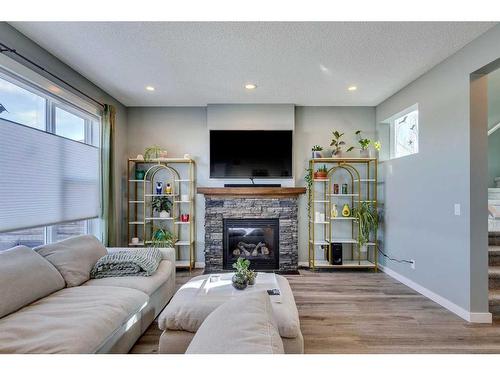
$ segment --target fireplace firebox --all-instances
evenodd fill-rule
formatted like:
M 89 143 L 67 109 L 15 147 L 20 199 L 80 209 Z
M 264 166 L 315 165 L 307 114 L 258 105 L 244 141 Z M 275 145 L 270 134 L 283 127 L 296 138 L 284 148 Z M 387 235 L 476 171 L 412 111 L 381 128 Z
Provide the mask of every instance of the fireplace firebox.
M 240 257 L 247 258 L 250 262 L 250 268 L 257 270 L 275 270 L 279 269 L 279 219 L 223 219 L 223 268 L 227 270 L 232 270 L 232 264 Z

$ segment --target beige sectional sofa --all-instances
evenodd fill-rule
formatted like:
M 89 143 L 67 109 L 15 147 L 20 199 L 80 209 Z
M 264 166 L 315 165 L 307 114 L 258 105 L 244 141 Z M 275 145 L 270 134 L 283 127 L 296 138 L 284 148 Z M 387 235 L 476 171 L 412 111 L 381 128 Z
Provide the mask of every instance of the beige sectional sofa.
M 90 280 L 90 271 L 99 258 L 109 252 L 94 236 L 80 236 L 68 240 L 34 249 L 19 246 L 0 253 L 0 353 L 126 353 L 168 302 L 175 291 L 175 255 L 173 249 L 162 249 L 162 260 L 156 273 L 149 277 L 121 277 Z

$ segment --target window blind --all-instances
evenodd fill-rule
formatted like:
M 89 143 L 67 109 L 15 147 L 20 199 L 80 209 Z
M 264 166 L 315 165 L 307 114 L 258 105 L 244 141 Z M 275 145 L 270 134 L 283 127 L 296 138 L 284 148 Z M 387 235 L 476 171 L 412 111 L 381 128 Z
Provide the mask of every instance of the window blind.
M 99 152 L 98 148 L 28 127 L 0 119 L 0 232 L 54 224 L 67 221 L 74 221 L 98 217 L 100 212 L 99 185 Z

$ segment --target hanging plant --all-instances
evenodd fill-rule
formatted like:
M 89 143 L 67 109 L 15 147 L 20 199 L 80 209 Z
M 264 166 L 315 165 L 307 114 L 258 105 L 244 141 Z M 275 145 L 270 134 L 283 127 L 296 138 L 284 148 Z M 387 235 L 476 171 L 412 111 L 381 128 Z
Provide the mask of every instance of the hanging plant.
M 358 222 L 359 227 L 357 239 L 358 244 L 360 247 L 365 246 L 368 241 L 369 243 L 370 233 L 376 233 L 378 226 L 378 214 L 376 210 L 371 203 L 367 202 L 361 202 L 358 207 L 353 208 L 352 212 L 352 216 L 355 217 Z

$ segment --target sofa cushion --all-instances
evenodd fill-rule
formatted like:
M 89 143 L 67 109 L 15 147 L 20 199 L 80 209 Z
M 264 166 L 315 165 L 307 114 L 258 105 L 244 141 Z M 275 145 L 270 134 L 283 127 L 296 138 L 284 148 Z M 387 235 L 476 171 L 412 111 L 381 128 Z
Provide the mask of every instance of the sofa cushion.
M 98 279 L 91 279 L 81 286 L 112 286 L 133 288 L 141 291 L 149 295 L 151 295 L 163 284 L 171 277 L 175 277 L 175 266 L 171 261 L 160 261 L 159 267 L 153 275 L 149 276 L 135 276 L 113 277 Z
M 147 295 L 137 290 L 127 288 L 103 286 L 99 287 L 84 286 L 63 289 L 24 308 L 0 320 L 0 353 L 95 353 L 99 348 L 114 331 L 128 322 L 132 323 L 138 317 L 133 315 L 139 313 L 147 304 L 148 299 Z
M 213 311 L 203 322 L 190 344 L 186 352 L 188 354 L 284 354 L 283 344 L 276 326 L 273 320 L 271 301 L 265 291 L 258 291 L 242 295 L 223 304 Z
M 96 237 L 89 235 L 83 235 L 70 238 L 56 243 L 45 245 L 35 248 L 36 251 L 54 265 L 64 278 L 67 287 L 79 286 L 90 278 L 90 271 L 98 260 L 102 257 L 107 254 L 106 248 L 98 241 Z
M 24 246 L 18 246 L 11 249 L 0 252 L 0 318 L 19 309 L 28 304 L 61 289 L 66 285 L 61 275 L 54 266 L 38 254 L 29 248 Z

